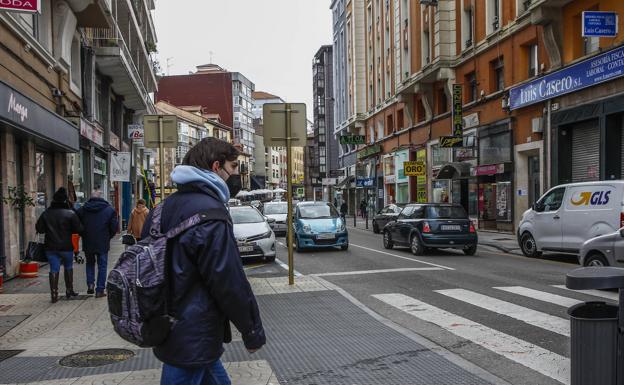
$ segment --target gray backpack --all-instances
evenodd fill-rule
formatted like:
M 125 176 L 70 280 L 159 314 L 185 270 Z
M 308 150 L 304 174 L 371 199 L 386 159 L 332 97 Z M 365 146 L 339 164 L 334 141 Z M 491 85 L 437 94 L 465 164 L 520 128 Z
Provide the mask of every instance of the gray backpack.
M 154 347 L 163 344 L 176 321 L 169 306 L 169 263 L 166 251 L 168 241 L 197 225 L 209 221 L 220 220 L 230 222 L 229 215 L 226 209 L 215 209 L 199 213 L 183 221 L 165 234 L 161 234 L 161 218 L 164 204 L 160 204 L 153 211 L 149 236 L 124 251 L 109 274 L 106 285 L 109 311 L 114 329 L 118 335 L 125 340 L 141 347 Z

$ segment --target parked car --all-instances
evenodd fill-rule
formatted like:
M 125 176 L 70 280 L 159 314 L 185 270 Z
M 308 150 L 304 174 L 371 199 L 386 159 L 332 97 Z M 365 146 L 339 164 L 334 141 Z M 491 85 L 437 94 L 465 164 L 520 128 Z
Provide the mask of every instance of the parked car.
M 540 257 L 543 251 L 550 251 L 571 253 L 578 254 L 584 242 L 595 237 L 612 233 L 624 226 L 624 181 L 604 181 L 598 182 L 575 183 L 557 186 L 547 192 L 528 210 L 523 214 L 517 233 L 518 242 L 525 256 L 530 257 Z
M 239 199 L 231 198 L 228 202 L 228 206 L 239 206 L 241 205 L 241 201 Z
M 294 234 L 296 250 L 299 252 L 305 249 L 335 247 L 339 247 L 343 250 L 347 250 L 349 245 L 348 234 L 346 226 L 336 210 L 330 203 L 316 201 L 318 202 L 301 202 L 297 204 L 294 215 Z
M 276 256 L 276 244 L 275 235 L 269 223 L 270 220 L 262 215 L 258 210 L 250 206 L 233 206 L 229 208 L 233 223 L 233 229 L 241 257 L 245 258 L 260 257 L 267 261 L 271 262 L 275 260 Z
M 579 264 L 583 266 L 603 266 L 624 267 L 624 228 L 612 233 L 596 237 L 585 242 L 581 247 L 579 255 Z
M 415 255 L 423 255 L 426 249 L 445 248 L 461 249 L 467 255 L 474 255 L 477 249 L 478 239 L 476 230 L 463 207 L 457 204 L 445 204 L 431 203 L 429 204 L 412 204 L 406 205 L 398 216 L 396 221 L 388 223 L 383 230 L 383 244 L 386 249 L 391 249 L 395 246 L 401 246 L 410 247 L 411 252 Z
M 373 218 L 372 224 L 373 232 L 377 234 L 390 222 L 395 221 L 399 214 L 403 208 L 403 205 L 391 204 L 381 209 Z
M 266 217 L 276 220 L 272 226 L 274 233 L 286 234 L 287 230 L 288 204 L 287 202 L 267 202 L 263 208 L 263 213 Z
M 254 200 L 250 201 L 249 205 L 255 208 L 260 211 L 262 211 L 262 209 L 263 205 L 261 201 L 257 200 Z

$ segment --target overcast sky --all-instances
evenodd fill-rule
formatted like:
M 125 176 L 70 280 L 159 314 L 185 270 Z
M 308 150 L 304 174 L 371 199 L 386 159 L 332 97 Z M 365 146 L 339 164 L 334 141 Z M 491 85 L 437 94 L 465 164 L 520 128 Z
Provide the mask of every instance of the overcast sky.
M 312 117 L 312 58 L 321 45 L 332 43 L 330 0 L 156 0 L 155 22 L 158 40 L 158 54 L 163 72 L 167 72 L 167 58 L 169 58 L 169 75 L 185 74 L 195 70 L 196 65 L 210 63 L 210 51 L 214 52 L 212 62 L 232 72 L 240 72 L 255 83 L 256 89 L 278 95 L 290 102 L 306 102 L 308 117 Z

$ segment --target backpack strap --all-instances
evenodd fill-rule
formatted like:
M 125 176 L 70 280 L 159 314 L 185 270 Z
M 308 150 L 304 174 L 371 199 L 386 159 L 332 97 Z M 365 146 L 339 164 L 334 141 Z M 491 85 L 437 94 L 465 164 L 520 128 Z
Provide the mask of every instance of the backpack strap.
M 215 208 L 213 209 L 209 209 L 196 214 L 189 218 L 183 221 L 172 229 L 168 231 L 165 235 L 167 239 L 171 239 L 176 237 L 190 228 L 203 223 L 211 221 L 221 221 L 231 223 L 231 219 L 228 211 L 224 208 Z
M 155 207 L 152 212 L 151 225 L 149 233 L 151 237 L 156 238 L 162 236 L 161 229 L 161 219 L 163 207 L 163 203 L 161 203 Z

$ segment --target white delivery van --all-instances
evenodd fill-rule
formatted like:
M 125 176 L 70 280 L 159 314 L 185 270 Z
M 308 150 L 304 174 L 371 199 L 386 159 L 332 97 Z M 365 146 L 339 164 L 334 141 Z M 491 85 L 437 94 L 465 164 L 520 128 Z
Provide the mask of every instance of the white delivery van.
M 554 187 L 542 196 L 536 204 L 524 213 L 520 222 L 517 235 L 519 244 L 524 254 L 528 257 L 539 257 L 543 251 L 551 251 L 577 254 L 584 242 L 594 237 L 614 232 L 624 226 L 624 181 L 600 181 L 569 184 Z

